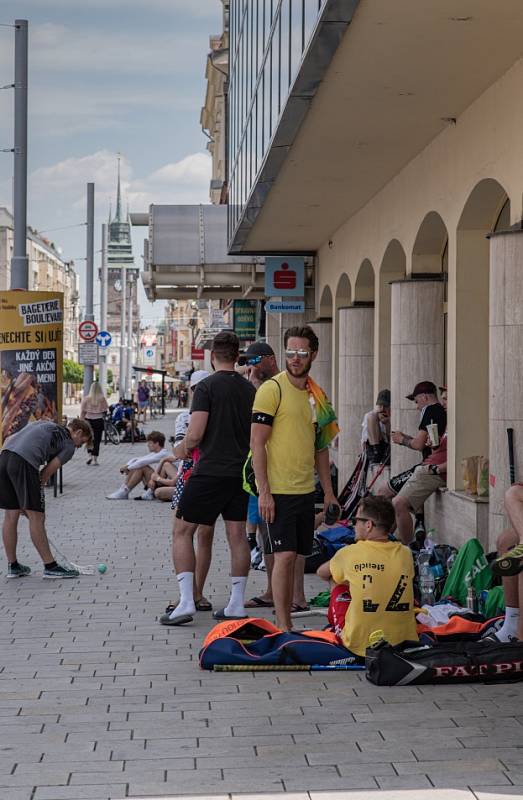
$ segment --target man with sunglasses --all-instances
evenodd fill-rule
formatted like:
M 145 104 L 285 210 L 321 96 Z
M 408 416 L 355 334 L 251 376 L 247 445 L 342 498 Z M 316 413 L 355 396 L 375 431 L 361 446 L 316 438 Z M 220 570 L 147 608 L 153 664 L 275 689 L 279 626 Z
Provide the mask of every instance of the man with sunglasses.
M 391 500 L 378 496 L 367 496 L 361 500 L 353 521 L 357 542 L 340 549 L 332 559 L 319 567 L 317 573 L 322 579 L 349 586 L 351 599 L 341 636 L 343 643 L 352 653 L 364 658 L 370 636 L 377 631 L 382 632 L 384 640 L 394 645 L 406 640 L 417 641 L 413 589 L 414 567 L 412 553 L 408 547 L 390 538 L 395 525 L 395 513 Z
M 259 510 L 265 524 L 265 551 L 274 554 L 272 588 L 278 628 L 291 631 L 291 611 L 295 566 L 298 555 L 307 556 L 311 552 L 315 522 L 314 491 L 315 487 L 314 472 L 316 467 L 324 493 L 325 508 L 337 502 L 332 489 L 328 447 L 316 449 L 317 435 L 317 422 L 315 402 L 309 388 L 309 372 L 318 352 L 318 338 L 310 326 L 296 327 L 286 330 L 284 338 L 286 369 L 271 380 L 265 381 L 257 392 L 253 408 L 251 432 L 251 445 L 254 469 L 259 495 Z

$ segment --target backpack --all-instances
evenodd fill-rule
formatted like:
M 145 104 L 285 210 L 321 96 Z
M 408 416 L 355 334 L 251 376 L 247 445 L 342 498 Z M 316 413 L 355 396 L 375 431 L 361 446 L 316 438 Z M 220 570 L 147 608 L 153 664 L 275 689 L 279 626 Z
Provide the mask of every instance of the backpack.
M 243 489 L 249 494 L 258 497 L 258 491 L 256 483 L 251 450 L 249 450 L 242 472 L 243 482 Z M 282 390 L 279 382 L 274 377 L 267 380 L 275 382 L 279 389 L 280 394 L 278 404 L 274 416 L 276 416 L 280 406 L 282 398 Z

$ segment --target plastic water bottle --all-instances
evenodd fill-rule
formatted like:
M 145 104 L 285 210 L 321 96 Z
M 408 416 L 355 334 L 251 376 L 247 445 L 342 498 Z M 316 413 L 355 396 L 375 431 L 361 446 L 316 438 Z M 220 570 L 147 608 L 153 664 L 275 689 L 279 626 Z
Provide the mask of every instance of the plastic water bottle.
M 424 550 L 428 551 L 431 555 L 433 553 L 435 546 L 435 529 L 430 527 L 427 531 L 426 537 L 424 541 Z
M 435 578 L 430 565 L 431 552 L 424 549 L 419 553 L 418 560 L 419 582 L 422 606 L 433 606 L 435 603 Z
M 457 554 L 455 551 L 452 551 L 446 562 L 446 567 L 447 575 L 451 572 L 452 568 L 453 567 L 456 560 Z

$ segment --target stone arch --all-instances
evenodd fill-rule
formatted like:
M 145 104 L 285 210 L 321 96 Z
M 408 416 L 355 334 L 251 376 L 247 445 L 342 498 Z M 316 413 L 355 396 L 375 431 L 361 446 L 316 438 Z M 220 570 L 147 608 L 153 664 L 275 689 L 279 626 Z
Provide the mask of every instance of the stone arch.
M 376 299 L 375 332 L 374 389 L 376 393 L 380 388 L 391 387 L 391 281 L 404 279 L 406 275 L 407 263 L 405 250 L 397 239 L 392 239 L 387 246 L 380 265 L 379 274 L 379 287 Z
M 320 300 L 319 307 L 319 319 L 332 319 L 333 315 L 333 297 L 332 292 L 329 285 L 326 285 L 323 290 Z
M 342 273 L 337 284 L 335 296 L 335 309 L 337 310 L 340 308 L 350 306 L 352 299 L 352 289 L 347 273 Z
M 363 302 L 368 303 L 373 303 L 375 298 L 375 276 L 374 269 L 370 260 L 367 258 L 362 261 L 357 274 L 354 287 L 354 302 L 357 303 Z
M 475 454 L 488 455 L 489 451 L 489 322 L 490 256 L 488 234 L 501 224 L 510 219 L 510 202 L 505 188 L 495 179 L 485 178 L 475 185 L 466 199 L 457 225 L 455 267 L 449 277 L 449 325 L 448 348 L 449 420 L 449 487 L 458 489 L 462 487 L 460 464 L 462 458 Z
M 425 216 L 418 230 L 412 252 L 412 274 L 440 273 L 446 271 L 445 256 L 448 245 L 448 233 L 446 225 L 438 212 L 430 211 Z

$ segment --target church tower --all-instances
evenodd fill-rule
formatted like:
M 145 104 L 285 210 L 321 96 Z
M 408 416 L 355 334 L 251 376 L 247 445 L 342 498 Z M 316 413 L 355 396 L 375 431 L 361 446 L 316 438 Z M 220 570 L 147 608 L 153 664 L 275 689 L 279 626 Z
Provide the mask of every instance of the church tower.
M 108 226 L 107 259 L 108 265 L 108 323 L 109 331 L 116 333 L 120 327 L 121 293 L 122 289 L 121 272 L 122 268 L 126 269 L 127 275 L 133 274 L 133 297 L 135 312 L 136 327 L 139 328 L 139 310 L 137 306 L 137 283 L 139 276 L 139 271 L 135 266 L 134 258 L 132 249 L 131 226 L 128 214 L 124 214 L 122 210 L 120 167 L 120 159 L 118 159 L 118 170 L 116 204 L 116 210 L 113 218 L 110 211 Z
M 108 285 L 107 290 L 107 327 L 113 338 L 108 354 L 108 367 L 112 370 L 115 377 L 119 377 L 120 320 L 122 297 L 122 269 L 126 270 L 127 298 L 127 308 L 131 290 L 133 299 L 133 330 L 138 342 L 140 326 L 140 311 L 137 300 L 138 294 L 137 289 L 139 277 L 139 269 L 135 267 L 132 245 L 131 230 L 131 225 L 128 213 L 123 213 L 120 170 L 120 160 L 118 156 L 118 169 L 116 203 L 115 214 L 109 213 L 107 243 Z M 132 282 L 132 289 L 129 285 L 130 275 Z

